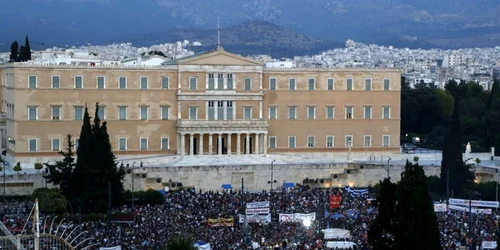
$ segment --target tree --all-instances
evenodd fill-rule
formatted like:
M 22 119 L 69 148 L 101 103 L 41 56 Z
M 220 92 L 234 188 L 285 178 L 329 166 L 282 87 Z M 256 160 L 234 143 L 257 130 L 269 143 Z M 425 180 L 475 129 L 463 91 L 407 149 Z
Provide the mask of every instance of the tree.
M 11 62 L 18 62 L 19 58 L 19 46 L 17 42 L 18 41 L 16 41 L 11 44 L 10 63 Z
M 19 174 L 20 171 L 22 171 L 22 168 L 20 162 L 16 162 L 18 163 L 14 166 L 13 170 Z
M 24 57 L 25 61 L 30 61 L 32 59 L 31 52 L 30 44 L 29 42 L 28 35 L 26 35 L 25 40 L 25 55 Z
M 43 170 L 43 164 L 39 163 L 35 163 L 34 166 L 34 168 L 39 172 L 42 168 Z
M 32 197 L 34 199 L 38 199 L 40 208 L 41 211 L 45 213 L 64 213 L 66 210 L 67 201 L 64 195 L 61 194 L 58 190 L 54 189 L 42 188 L 38 188 L 33 192 Z
M 390 250 L 394 249 L 395 239 L 394 240 L 395 233 L 395 229 L 397 221 L 395 216 L 396 196 L 396 192 L 397 184 L 391 182 L 390 179 L 387 178 L 380 182 L 379 189 L 376 199 L 373 204 L 377 209 L 378 213 L 377 216 L 369 227 L 368 236 L 368 241 L 372 250 Z
M 426 177 L 423 168 L 417 163 L 413 164 L 407 161 L 404 172 L 401 175 L 401 181 L 398 183 L 395 195 L 396 201 L 394 216 L 397 221 L 394 231 L 395 249 L 419 250 L 421 249 L 434 250 L 438 250 L 442 249 L 440 242 L 440 234 L 432 200 L 430 195 Z
M 59 154 L 64 157 L 61 161 L 57 161 L 53 164 L 45 163 L 44 165 L 48 168 L 48 173 L 45 177 L 48 183 L 52 183 L 57 186 L 58 186 L 62 193 L 67 197 L 74 195 L 74 190 L 71 189 L 70 181 L 75 167 L 75 162 L 73 148 L 72 137 L 69 133 L 66 137 L 66 151 L 60 151 Z
M 190 238 L 183 236 L 172 236 L 168 241 L 166 245 L 165 250 L 196 250 L 196 248 L 194 246 L 194 241 Z

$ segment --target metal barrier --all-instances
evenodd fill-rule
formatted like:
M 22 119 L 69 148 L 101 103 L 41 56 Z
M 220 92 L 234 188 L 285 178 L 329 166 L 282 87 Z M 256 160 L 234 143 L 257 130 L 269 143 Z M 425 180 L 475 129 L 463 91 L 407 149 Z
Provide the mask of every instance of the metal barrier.
M 36 240 L 34 235 L 20 235 L 16 236 L 0 236 L 0 249 L 5 250 L 18 250 L 35 249 Z M 40 234 L 39 243 L 39 249 L 56 250 L 74 250 L 76 249 L 71 243 L 60 237 L 48 234 Z

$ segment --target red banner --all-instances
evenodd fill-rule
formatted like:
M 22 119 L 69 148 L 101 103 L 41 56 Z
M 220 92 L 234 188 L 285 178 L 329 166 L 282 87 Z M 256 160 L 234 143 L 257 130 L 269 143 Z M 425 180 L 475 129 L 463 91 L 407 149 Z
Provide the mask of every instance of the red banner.
M 341 197 L 336 195 L 331 195 L 330 198 L 330 209 L 332 209 L 339 208 L 340 206 L 341 201 Z

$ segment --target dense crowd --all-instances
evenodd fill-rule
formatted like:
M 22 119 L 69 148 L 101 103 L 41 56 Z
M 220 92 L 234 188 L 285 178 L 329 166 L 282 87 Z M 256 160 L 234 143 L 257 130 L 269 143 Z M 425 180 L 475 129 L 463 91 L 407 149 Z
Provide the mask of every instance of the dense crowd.
M 326 249 L 326 243 L 320 229 L 331 228 L 350 229 L 352 242 L 356 243 L 359 249 L 368 249 L 367 233 L 370 222 L 376 215 L 376 210 L 370 204 L 372 197 L 370 193 L 362 195 L 354 195 L 341 188 L 315 189 L 299 185 L 293 189 L 281 190 L 270 193 L 265 191 L 256 193 L 246 193 L 226 191 L 210 192 L 202 192 L 191 190 L 167 193 L 165 203 L 157 206 L 141 205 L 121 207 L 114 212 L 135 214 L 135 219 L 129 223 L 120 223 L 105 221 L 96 221 L 82 222 L 80 230 L 88 231 L 87 237 L 94 237 L 92 243 L 102 247 L 108 247 L 121 245 L 123 249 L 155 249 L 155 246 L 162 246 L 171 236 L 184 235 L 210 243 L 212 249 L 221 250 L 245 249 L 244 235 L 241 226 L 238 222 L 238 215 L 243 213 L 246 203 L 258 201 L 270 201 L 272 223 L 250 223 L 250 239 L 262 249 L 281 247 L 276 249 Z M 466 212 L 451 211 L 437 213 L 441 234 L 443 249 L 452 250 L 465 246 L 469 249 L 475 249 L 484 241 L 495 240 L 496 225 L 498 217 L 495 211 L 491 214 L 474 214 L 471 219 Z M 317 213 L 316 219 L 311 226 L 306 227 L 300 223 L 281 223 L 278 218 L 278 213 Z M 208 227 L 207 220 L 211 218 L 234 218 L 234 226 Z M 341 196 L 341 207 L 333 210 L 328 207 L 329 198 L 331 194 Z M 16 229 L 23 223 L 19 220 L 3 220 L 9 228 Z M 63 224 L 62 229 L 74 230 L 75 224 Z M 18 209 L 25 207 L 24 205 L 12 205 Z

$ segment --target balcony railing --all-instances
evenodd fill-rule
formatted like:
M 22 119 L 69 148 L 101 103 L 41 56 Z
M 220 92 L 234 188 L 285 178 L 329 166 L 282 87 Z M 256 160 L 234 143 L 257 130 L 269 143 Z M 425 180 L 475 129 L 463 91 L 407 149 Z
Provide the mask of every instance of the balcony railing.
M 197 128 L 201 129 L 218 128 L 232 128 L 230 129 L 244 128 L 267 129 L 268 125 L 267 121 L 263 120 L 177 120 L 177 128 Z

